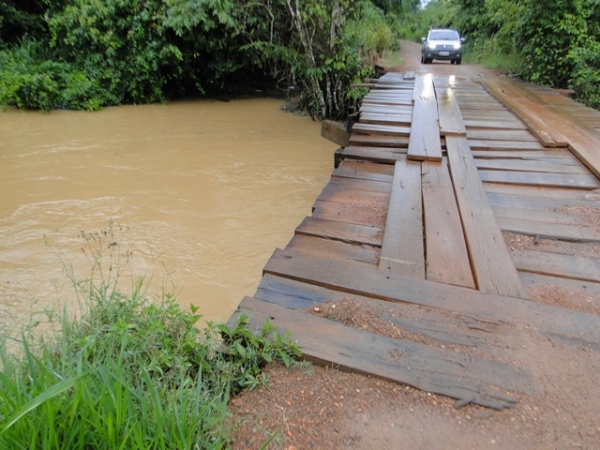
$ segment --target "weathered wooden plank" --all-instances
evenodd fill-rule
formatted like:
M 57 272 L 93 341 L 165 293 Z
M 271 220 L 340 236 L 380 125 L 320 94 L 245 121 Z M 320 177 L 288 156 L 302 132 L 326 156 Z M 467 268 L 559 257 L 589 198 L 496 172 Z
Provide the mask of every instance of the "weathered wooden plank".
M 516 151 L 525 150 L 546 150 L 540 143 L 531 141 L 511 141 L 489 140 L 481 140 L 469 139 L 469 144 L 472 150 L 512 150 Z
M 595 189 L 600 188 L 600 180 L 592 174 L 573 174 L 549 173 L 505 171 L 491 170 L 479 170 L 479 175 L 482 181 L 488 182 L 536 186 L 558 187 L 580 189 Z
M 378 136 L 364 135 L 352 134 L 349 141 L 350 145 L 359 146 L 378 146 L 385 147 L 408 148 L 409 138 L 405 136 L 391 137 L 393 136 Z
M 288 278 L 342 292 L 393 302 L 399 302 L 430 307 L 472 316 L 477 316 L 481 319 L 507 323 L 522 329 L 537 330 L 552 339 L 559 336 L 563 339 L 570 339 L 600 347 L 600 316 L 579 312 L 500 295 L 483 293 L 471 289 L 398 275 L 353 264 L 321 258 L 287 253 L 277 249 L 266 265 L 263 272 Z
M 507 120 L 507 119 L 495 121 L 494 120 L 476 119 L 472 119 L 466 120 L 463 115 L 463 119 L 465 126 L 469 129 L 477 129 L 481 128 L 486 129 L 492 129 L 515 130 L 525 130 L 527 129 L 522 123 L 517 120 Z
M 511 255 L 519 271 L 528 272 L 585 281 L 600 282 L 600 259 L 529 250 L 512 250 Z
M 372 135 L 395 136 L 408 136 L 411 132 L 411 128 L 406 126 L 398 126 L 384 125 L 364 123 L 360 122 L 353 125 L 352 129 L 353 133 Z
M 547 147 L 564 147 L 568 145 L 568 139 L 560 132 L 547 123 L 548 113 L 544 109 L 521 94 L 513 87 L 509 81 L 495 78 L 493 79 L 481 80 L 484 87 L 505 106 L 519 117 L 528 127 L 533 134 L 537 136 L 540 142 Z
M 582 165 L 565 164 L 561 163 L 566 159 L 546 159 L 540 158 L 531 159 L 527 160 L 522 158 L 518 159 L 514 158 L 508 159 L 497 159 L 485 158 L 481 159 L 477 158 L 475 160 L 477 168 L 481 169 L 507 171 L 535 172 L 550 173 L 573 174 L 590 175 L 589 170 Z
M 317 198 L 317 201 L 322 201 L 348 203 L 352 203 L 366 208 L 373 203 L 383 203 L 388 201 L 389 194 L 381 192 L 375 192 L 363 190 L 349 190 L 336 188 L 332 186 L 327 185 Z
M 475 284 L 458 209 L 446 160 L 443 164 L 431 163 L 426 162 L 422 163 L 422 183 L 423 205 L 425 224 L 425 242 L 427 259 L 426 272 L 426 278 L 430 280 L 472 288 L 475 288 Z
M 401 303 L 386 302 L 385 308 L 378 308 L 378 317 L 399 327 L 429 338 L 441 344 L 450 344 L 474 348 L 503 357 L 512 357 L 512 352 L 522 344 L 520 331 L 511 325 L 464 314 L 448 313 L 442 310 Z M 326 302 L 335 303 L 349 298 L 348 293 L 338 291 L 265 273 L 254 296 L 255 298 L 289 308 L 301 309 L 317 306 Z M 368 309 L 375 307 L 382 301 L 354 294 L 350 298 L 359 305 L 363 305 Z M 526 274 L 520 273 L 521 278 Z
M 538 221 L 522 218 L 509 217 L 498 215 L 496 220 L 503 231 L 545 238 L 579 242 L 600 242 L 600 232 L 591 227 L 580 226 Z
M 359 172 L 367 172 L 375 174 L 379 174 L 393 176 L 394 172 L 393 166 L 382 164 L 375 163 L 367 161 L 351 160 L 344 160 L 340 165 L 340 169 L 353 170 Z
M 371 227 L 381 227 L 385 226 L 385 215 L 375 210 L 365 210 L 364 206 L 358 204 L 339 202 L 316 201 L 313 206 L 313 217 L 325 219 L 341 221 L 353 224 L 363 225 Z M 385 209 L 385 204 L 381 203 L 380 207 Z
M 321 136 L 343 147 L 348 146 L 349 142 L 349 134 L 345 128 L 344 124 L 328 120 L 323 120 L 321 128 Z
M 389 194 L 391 190 L 392 177 L 388 182 L 372 181 L 343 177 L 335 177 L 328 182 L 324 189 L 356 190 L 361 190 L 385 193 Z
M 458 104 L 452 89 L 440 87 L 436 84 L 435 86 L 438 106 L 439 120 L 439 127 L 441 135 L 456 135 L 463 136 L 467 133 Z
M 472 155 L 477 159 L 510 159 L 533 160 L 538 160 L 542 158 L 564 165 L 576 165 L 580 167 L 581 163 L 568 149 L 564 149 L 543 150 L 523 151 L 516 152 L 509 150 L 472 150 Z
M 451 175 L 465 233 L 470 257 L 478 289 L 484 292 L 499 294 L 522 298 L 527 298 L 527 294 L 522 286 L 505 244 L 502 234 L 488 200 L 472 156 L 466 138 L 447 136 L 446 142 Z
M 365 104 L 370 105 L 385 105 L 389 106 L 402 105 L 413 105 L 413 100 L 409 98 L 391 99 L 369 98 L 365 97 L 362 101 L 364 106 Z
M 330 239 L 353 244 L 366 244 L 376 246 L 382 246 L 383 230 L 379 228 L 369 227 L 332 220 L 323 219 L 312 217 L 306 217 L 296 229 L 295 233 Z
M 486 183 L 485 186 L 486 191 L 495 193 L 528 196 L 534 197 L 549 198 L 568 199 L 576 201 L 596 201 L 600 200 L 600 191 L 579 190 L 562 188 L 555 188 L 528 186 L 511 185 L 503 184 Z
M 536 138 L 527 130 L 485 129 L 480 129 L 470 128 L 467 133 L 467 138 L 470 140 L 495 141 L 506 141 L 529 142 L 538 142 Z
M 250 327 L 258 333 L 267 319 L 281 332 L 286 330 L 292 333 L 304 357 L 318 363 L 334 364 L 350 370 L 373 375 L 468 402 L 499 409 L 510 408 L 519 400 L 503 391 L 522 391 L 529 383 L 531 377 L 518 369 L 508 365 L 452 351 L 403 340 L 396 340 L 346 326 L 341 323 L 282 307 L 246 296 L 241 304 L 239 313 L 248 315 Z M 324 340 L 328 345 L 322 345 Z
M 365 171 L 361 171 L 354 169 L 350 168 L 346 168 L 340 165 L 341 166 L 333 170 L 332 174 L 332 178 L 348 178 L 359 179 L 369 181 L 374 181 L 386 183 L 391 183 L 394 176 L 383 173 L 373 173 Z
M 341 158 L 350 158 L 388 164 L 393 164 L 404 155 L 405 158 L 408 149 L 391 148 L 379 147 L 381 148 L 373 147 L 368 147 L 348 146 L 341 153 Z
M 401 159 L 395 163 L 395 170 L 390 197 L 379 264 L 379 269 L 412 277 L 425 278 L 425 265 L 423 241 L 423 227 L 421 181 L 421 164 L 417 162 L 412 162 L 405 159 Z
M 367 112 L 362 112 L 360 119 L 360 123 L 383 124 L 397 125 L 400 124 L 406 124 L 410 125 L 412 122 L 412 114 L 405 114 L 383 113 L 383 114 Z
M 438 108 L 433 85 L 432 74 L 418 77 L 415 81 L 414 100 L 413 119 L 408 148 L 408 159 L 422 161 L 442 161 L 442 153 L 438 117 Z
M 578 290 L 585 293 L 582 297 L 600 297 L 600 283 L 596 283 L 588 281 L 575 280 L 566 278 L 543 275 L 527 272 L 520 272 L 519 274 L 523 284 L 527 288 L 552 287 L 559 287 L 568 290 Z
M 398 105 L 394 106 L 376 105 L 363 104 L 360 108 L 361 117 L 363 113 L 384 114 L 395 114 L 410 115 L 412 118 L 412 113 L 413 109 L 412 105 Z
M 305 235 L 295 235 L 286 246 L 286 251 L 311 256 L 320 256 L 355 264 L 362 264 L 366 267 L 376 266 L 379 256 L 379 248 L 370 245 L 352 244 L 334 240 Z

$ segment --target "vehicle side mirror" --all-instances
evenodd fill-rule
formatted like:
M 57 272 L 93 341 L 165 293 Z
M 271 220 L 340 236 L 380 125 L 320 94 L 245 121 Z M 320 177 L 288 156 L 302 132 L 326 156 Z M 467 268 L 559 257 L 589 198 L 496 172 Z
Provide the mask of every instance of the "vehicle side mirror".
M 426 40 L 425 36 L 424 38 L 423 36 L 421 39 L 422 42 L 425 42 Z
M 468 39 L 465 37 L 461 37 L 460 39 L 461 43 L 463 43 Z

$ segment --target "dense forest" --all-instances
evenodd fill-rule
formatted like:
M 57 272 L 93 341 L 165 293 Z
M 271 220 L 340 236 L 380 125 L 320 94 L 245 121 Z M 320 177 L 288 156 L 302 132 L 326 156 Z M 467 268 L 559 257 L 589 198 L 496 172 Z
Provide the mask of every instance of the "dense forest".
M 430 26 L 455 28 L 468 37 L 467 58 L 506 70 L 527 80 L 556 87 L 573 89 L 578 99 L 594 107 L 600 107 L 600 0 L 439 0 L 432 0 L 422 9 L 418 0 L 118 0 L 0 0 L 0 105 L 27 109 L 80 109 L 95 110 L 110 105 L 157 102 L 209 95 L 237 95 L 257 89 L 300 97 L 300 107 L 316 119 L 325 118 L 343 119 L 355 107 L 363 92 L 350 88 L 351 84 L 374 74 L 358 50 L 369 50 L 378 54 L 398 50 L 398 38 L 419 40 Z
M 290 92 L 301 98 L 301 107 L 314 118 L 344 118 L 361 94 L 349 86 L 372 73 L 358 53 L 359 45 L 379 50 L 398 49 L 396 35 L 392 30 L 397 18 L 417 9 L 419 0 L 335 0 L 324 2 L 320 0 L 1 0 L 0 5 L 0 105 L 49 110 L 61 108 L 95 110 L 107 105 L 155 102 L 220 93 L 235 95 L 245 90 L 262 88 Z

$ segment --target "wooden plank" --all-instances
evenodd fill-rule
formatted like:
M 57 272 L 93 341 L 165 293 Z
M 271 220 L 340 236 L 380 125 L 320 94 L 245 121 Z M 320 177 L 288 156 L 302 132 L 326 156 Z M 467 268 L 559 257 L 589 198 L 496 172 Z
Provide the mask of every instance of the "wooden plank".
M 384 147 L 407 148 L 409 143 L 409 138 L 405 136 L 391 137 L 393 136 L 378 136 L 362 135 L 352 134 L 349 141 L 350 145 L 357 146 L 379 146 Z
M 393 178 L 391 175 L 380 173 L 372 173 L 364 171 L 359 171 L 355 169 L 347 168 L 341 166 L 333 170 L 332 177 L 341 178 L 348 178 L 364 180 L 369 181 L 374 181 L 386 183 L 391 183 Z
M 348 146 L 341 153 L 341 158 L 350 158 L 388 164 L 393 164 L 404 155 L 406 155 L 407 149 L 391 148 L 387 148 Z
M 480 128 L 512 130 L 523 130 L 527 129 L 522 123 L 517 120 L 500 120 L 496 121 L 480 119 L 472 119 L 466 120 L 463 115 L 463 119 L 465 126 L 469 129 L 476 129 Z
M 290 241 L 286 247 L 286 251 L 301 254 L 305 254 L 311 256 L 321 256 L 341 261 L 357 264 L 362 264 L 369 267 L 377 265 L 379 254 L 379 249 L 373 246 L 367 245 L 345 243 L 345 242 L 305 235 L 295 235 Z
M 361 114 L 365 113 L 386 114 L 395 114 L 410 115 L 412 118 L 412 113 L 413 109 L 412 105 L 401 105 L 393 106 L 375 105 L 371 105 L 367 104 L 361 106 L 359 110 Z
M 366 112 L 361 113 L 360 121 L 361 123 L 384 124 L 396 125 L 399 124 L 406 124 L 410 125 L 412 122 L 412 114 L 397 114 L 387 113 L 381 114 Z
M 423 226 L 421 182 L 421 164 L 403 159 L 396 162 L 394 177 L 389 203 L 379 264 L 379 269 L 412 277 L 425 278 L 425 265 L 423 239 Z
M 463 136 L 467 133 L 458 104 L 453 91 L 451 88 L 442 88 L 437 85 L 435 86 L 437 99 L 439 118 L 439 127 L 441 135 L 456 135 Z
M 402 303 L 385 302 L 384 308 L 378 308 L 378 317 L 399 327 L 429 338 L 441 344 L 459 345 L 477 349 L 505 358 L 511 358 L 513 352 L 522 345 L 521 331 L 509 324 L 488 320 L 481 320 L 477 317 L 463 314 L 451 313 L 451 321 L 446 311 Z M 301 309 L 317 306 L 326 302 L 335 303 L 349 298 L 347 293 L 265 273 L 253 297 L 288 308 Z M 359 305 L 367 308 L 378 307 L 382 301 L 354 294 L 350 297 Z M 520 273 L 521 278 L 526 274 Z
M 545 121 L 549 117 L 544 109 L 521 94 L 508 81 L 495 78 L 493 79 L 482 80 L 482 83 L 487 90 L 505 106 L 520 118 L 528 127 L 531 132 L 538 137 L 539 141 L 546 147 L 564 147 L 568 145 L 568 139 Z
M 544 238 L 555 239 L 578 242 L 600 242 L 600 233 L 595 229 L 591 227 L 572 225 L 568 225 L 537 221 L 527 219 L 508 217 L 497 215 L 497 222 L 502 230 L 508 232 L 522 234 Z
M 581 163 L 571 152 L 566 149 L 554 149 L 550 150 L 516 151 L 508 150 L 472 150 L 472 155 L 477 159 L 509 159 L 532 160 L 537 160 L 541 158 L 547 159 L 563 165 L 581 165 Z
M 442 161 L 442 153 L 438 120 L 438 111 L 433 84 L 432 75 L 427 75 L 418 77 L 415 81 L 414 100 L 413 120 L 408 148 L 408 159 L 422 161 Z
M 548 275 L 584 281 L 600 282 L 600 259 L 591 258 L 530 250 L 512 250 L 511 255 L 519 271 L 535 273 L 543 275 Z
M 480 170 L 479 175 L 482 181 L 487 182 L 524 185 L 570 188 L 579 189 L 595 189 L 600 188 L 600 180 L 592 174 L 566 174 L 556 173 L 518 172 L 512 172 L 492 170 Z
M 345 126 L 341 123 L 328 120 L 323 120 L 321 123 L 321 136 L 343 147 L 348 146 L 349 142 L 349 134 L 346 130 Z
M 331 220 L 315 218 L 316 217 L 306 217 L 296 229 L 295 233 L 336 240 L 353 244 L 366 244 L 376 246 L 382 246 L 383 229 L 370 227 Z
M 423 204 L 425 223 L 425 240 L 427 260 L 426 271 L 427 279 L 439 282 L 468 287 L 475 289 L 475 285 L 459 213 L 446 160 L 442 165 L 428 162 L 422 163 L 422 182 Z
M 488 200 L 472 156 L 466 138 L 447 136 L 446 142 L 451 175 L 465 233 L 470 257 L 478 289 L 484 292 L 493 293 L 522 298 L 527 298 L 526 292 L 522 286 L 505 244 L 502 234 Z
M 537 142 L 537 139 L 527 130 L 483 129 L 469 129 L 467 133 L 467 139 L 478 140 L 505 141 L 532 142 Z
M 527 272 L 520 272 L 519 274 L 523 284 L 526 288 L 533 289 L 540 287 L 558 287 L 569 290 L 578 290 L 583 293 L 582 297 L 595 297 L 600 298 L 600 283 L 596 283 L 587 281 L 583 281 L 545 275 L 541 275 Z
M 364 206 L 357 204 L 338 202 L 316 201 L 313 206 L 313 217 L 339 221 L 372 227 L 376 227 L 380 228 L 385 226 L 385 215 L 380 214 L 375 211 L 369 211 L 365 212 Z M 379 206 L 384 209 L 384 203 Z
M 518 399 L 504 391 L 520 391 L 532 381 L 530 376 L 512 366 L 440 348 L 434 348 L 414 342 L 389 338 L 346 326 L 341 323 L 282 307 L 247 296 L 241 303 L 239 314 L 247 314 L 251 329 L 259 332 L 267 319 L 282 333 L 287 330 L 293 335 L 304 357 L 317 363 L 334 364 L 345 369 L 376 376 L 427 391 L 445 395 L 459 400 L 499 409 L 512 408 Z M 233 317 L 231 324 L 235 323 L 237 317 Z
M 485 321 L 489 320 L 513 325 L 520 329 L 537 330 L 549 338 L 573 339 L 576 343 L 585 343 L 600 348 L 600 316 L 535 303 L 531 301 L 493 294 L 487 294 L 466 288 L 403 276 L 348 263 L 320 258 L 287 253 L 281 250 L 276 250 L 265 266 L 263 273 L 284 277 L 346 293 L 360 295 L 381 300 L 419 305 L 472 316 Z
M 352 128 L 353 133 L 362 134 L 372 135 L 395 136 L 406 136 L 410 135 L 411 129 L 410 127 L 401 126 L 381 125 L 377 124 L 361 123 L 355 123 Z
M 389 179 L 389 182 L 369 181 L 352 178 L 336 177 L 329 181 L 324 189 L 333 189 L 356 190 L 361 190 L 385 193 L 389 194 L 391 190 L 391 186 L 392 178 Z
M 510 185 L 486 183 L 485 187 L 486 191 L 503 194 L 510 194 L 515 195 L 547 198 L 568 199 L 575 201 L 589 202 L 587 201 L 596 201 L 600 200 L 600 192 L 598 191 L 579 190 L 542 187 Z
M 518 159 L 513 158 L 509 159 L 493 159 L 487 158 L 483 159 L 475 158 L 477 169 L 508 171 L 538 172 L 547 173 L 578 174 L 586 175 L 590 174 L 587 168 L 580 164 L 576 165 L 568 164 L 561 164 L 564 159 L 550 160 L 539 158 L 526 160 L 522 158 Z
M 510 150 L 516 151 L 525 150 L 546 150 L 543 146 L 537 142 L 529 141 L 511 141 L 489 140 L 481 140 L 469 139 L 469 144 L 472 150 Z

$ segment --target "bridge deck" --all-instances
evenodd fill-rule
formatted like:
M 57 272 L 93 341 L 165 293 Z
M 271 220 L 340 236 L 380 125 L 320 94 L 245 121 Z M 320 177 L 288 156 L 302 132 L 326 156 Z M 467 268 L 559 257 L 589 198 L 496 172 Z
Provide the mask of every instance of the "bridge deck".
M 291 330 L 306 358 L 382 377 L 429 391 L 455 397 L 460 404 L 473 403 L 500 409 L 514 405 L 520 395 L 535 395 L 539 389 L 529 367 L 509 362 L 524 333 L 534 333 L 553 339 L 572 340 L 600 350 L 600 312 L 548 298 L 549 289 L 564 289 L 600 303 L 600 151 L 599 114 L 549 90 L 497 79 L 481 82 L 428 75 L 415 78 L 389 73 L 374 84 L 362 104 L 359 122 L 354 126 L 347 146 L 338 149 L 331 179 L 315 202 L 312 214 L 301 223 L 285 249 L 276 250 L 264 269 L 263 277 L 255 296 L 245 298 L 231 320 L 246 313 L 255 327 L 261 327 L 268 317 L 277 328 Z M 373 318 L 369 326 L 357 327 L 356 315 Z

